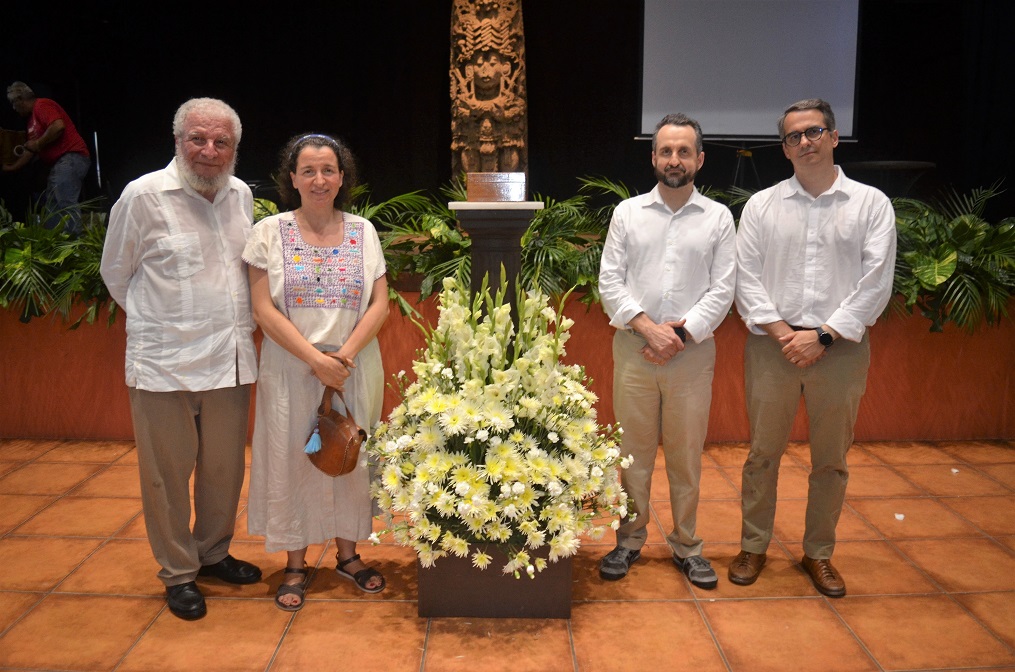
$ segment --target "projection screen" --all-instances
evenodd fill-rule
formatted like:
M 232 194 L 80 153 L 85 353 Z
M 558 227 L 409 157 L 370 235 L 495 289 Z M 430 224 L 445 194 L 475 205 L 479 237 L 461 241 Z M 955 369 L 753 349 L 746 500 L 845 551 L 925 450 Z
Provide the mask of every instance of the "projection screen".
M 859 0 L 644 0 L 644 31 L 641 134 L 653 134 L 656 122 L 669 112 L 683 112 L 701 122 L 706 137 L 733 140 L 771 139 L 777 137 L 776 121 L 787 105 L 804 98 L 819 97 L 831 102 L 841 137 L 848 138 L 854 135 Z

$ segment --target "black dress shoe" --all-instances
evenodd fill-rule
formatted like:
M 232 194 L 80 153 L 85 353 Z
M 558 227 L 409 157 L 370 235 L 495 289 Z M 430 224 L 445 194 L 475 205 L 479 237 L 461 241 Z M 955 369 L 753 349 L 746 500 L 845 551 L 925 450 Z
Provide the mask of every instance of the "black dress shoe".
M 228 555 L 220 561 L 214 564 L 202 566 L 199 572 L 199 576 L 212 576 L 229 583 L 236 584 L 252 584 L 258 582 L 262 576 L 261 570 L 256 566 Z
M 207 612 L 205 600 L 196 583 L 192 581 L 166 588 L 167 600 L 170 611 L 176 616 L 185 620 L 196 620 L 205 616 Z

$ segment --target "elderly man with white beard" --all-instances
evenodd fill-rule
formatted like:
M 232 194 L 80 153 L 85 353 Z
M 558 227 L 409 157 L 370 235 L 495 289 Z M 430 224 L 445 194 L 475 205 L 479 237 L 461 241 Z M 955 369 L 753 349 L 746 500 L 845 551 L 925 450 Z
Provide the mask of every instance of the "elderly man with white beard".
M 262 576 L 259 568 L 229 555 L 244 472 L 250 391 L 257 369 L 246 269 L 241 257 L 252 222 L 252 191 L 233 175 L 242 127 L 236 111 L 220 100 L 197 97 L 182 104 L 173 121 L 176 155 L 166 168 L 140 177 L 128 185 L 111 211 L 100 271 L 113 299 L 125 310 L 127 323 L 126 372 L 140 473 L 143 509 L 148 536 L 172 614 L 189 621 L 205 616 L 207 607 L 195 580 L 201 575 L 236 584 L 256 583 Z M 194 474 L 194 523 L 191 529 L 190 474 Z

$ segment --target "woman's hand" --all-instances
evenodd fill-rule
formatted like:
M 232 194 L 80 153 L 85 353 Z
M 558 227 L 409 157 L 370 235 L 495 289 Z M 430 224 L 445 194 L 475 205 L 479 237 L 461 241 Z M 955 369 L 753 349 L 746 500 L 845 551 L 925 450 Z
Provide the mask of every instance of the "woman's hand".
M 311 366 L 314 375 L 325 385 L 342 391 L 346 380 L 351 374 L 351 368 L 356 368 L 351 360 L 337 352 L 322 352 Z

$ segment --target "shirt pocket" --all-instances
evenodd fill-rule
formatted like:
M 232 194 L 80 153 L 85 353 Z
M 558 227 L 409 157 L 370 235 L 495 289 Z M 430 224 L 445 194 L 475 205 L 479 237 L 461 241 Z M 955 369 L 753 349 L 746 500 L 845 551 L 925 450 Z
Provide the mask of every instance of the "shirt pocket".
M 164 260 L 163 268 L 166 275 L 173 278 L 182 279 L 188 278 L 204 269 L 204 262 L 199 235 L 195 233 L 181 233 L 160 238 L 157 243 Z

